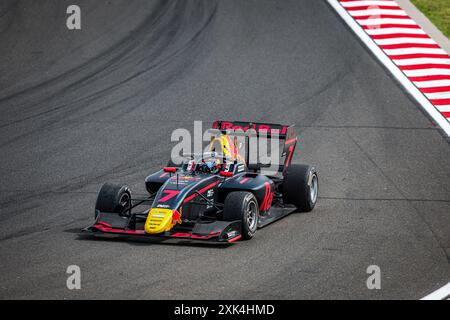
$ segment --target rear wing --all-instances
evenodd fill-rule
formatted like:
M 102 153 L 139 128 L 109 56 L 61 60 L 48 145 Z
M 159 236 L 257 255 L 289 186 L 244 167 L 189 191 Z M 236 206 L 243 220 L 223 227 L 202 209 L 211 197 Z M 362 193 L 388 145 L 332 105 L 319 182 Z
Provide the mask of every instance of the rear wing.
M 232 121 L 215 121 L 212 126 L 213 129 L 217 129 L 224 133 L 228 133 L 236 131 L 245 133 L 251 131 L 256 133 L 258 137 L 261 134 L 267 135 L 268 138 L 270 138 L 272 134 L 278 134 L 279 139 L 286 140 L 295 137 L 294 126 L 276 124 L 260 123 L 252 122 Z
M 212 128 L 220 131 L 224 134 L 233 134 L 240 135 L 244 134 L 247 138 L 255 134 L 258 139 L 262 135 L 268 139 L 276 137 L 283 143 L 283 147 L 281 157 L 285 160 L 279 163 L 283 165 L 279 165 L 278 172 L 285 174 L 286 170 L 291 163 L 293 154 L 297 143 L 297 136 L 294 129 L 294 125 L 286 125 L 265 123 L 234 121 L 215 121 L 212 126 Z M 270 167 L 270 165 L 259 163 L 249 163 L 249 152 L 246 152 L 246 163 L 248 168 L 258 173 L 263 168 Z

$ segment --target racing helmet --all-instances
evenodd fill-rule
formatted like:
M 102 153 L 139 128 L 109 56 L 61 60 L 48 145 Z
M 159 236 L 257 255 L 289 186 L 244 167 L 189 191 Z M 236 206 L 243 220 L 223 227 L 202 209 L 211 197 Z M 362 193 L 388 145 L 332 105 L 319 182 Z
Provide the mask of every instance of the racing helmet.
M 198 169 L 200 172 L 216 174 L 219 173 L 222 167 L 221 162 L 219 159 L 206 159 L 208 160 L 204 160 L 198 167 Z
M 238 156 L 238 152 L 236 147 L 231 137 L 225 134 L 223 134 L 218 137 L 213 139 L 210 144 L 210 151 L 212 152 L 216 152 L 221 153 L 225 156 L 230 158 L 234 160 L 236 160 Z

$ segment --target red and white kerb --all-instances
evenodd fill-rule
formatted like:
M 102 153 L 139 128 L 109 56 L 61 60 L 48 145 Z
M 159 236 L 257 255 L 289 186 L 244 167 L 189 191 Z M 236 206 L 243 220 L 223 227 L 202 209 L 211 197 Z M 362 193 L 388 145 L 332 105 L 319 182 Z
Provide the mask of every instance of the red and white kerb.
M 348 13 L 406 76 L 445 118 L 450 122 L 450 56 L 413 20 L 400 7 L 394 0 L 363 1 L 349 0 L 338 0 L 340 4 Z

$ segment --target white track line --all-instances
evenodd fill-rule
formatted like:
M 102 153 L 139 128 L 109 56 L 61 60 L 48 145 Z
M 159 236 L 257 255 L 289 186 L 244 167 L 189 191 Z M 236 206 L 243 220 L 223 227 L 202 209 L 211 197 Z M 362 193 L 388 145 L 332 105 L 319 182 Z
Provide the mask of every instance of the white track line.
M 434 292 L 421 299 L 422 300 L 442 300 L 446 299 L 450 297 L 450 281 L 448 284 Z
M 405 23 L 400 23 L 401 20 L 412 21 L 408 24 L 416 24 L 412 20 L 404 19 L 377 19 L 363 20 L 361 19 L 357 22 L 337 0 L 328 0 L 329 3 L 361 40 L 384 65 L 402 85 L 417 101 L 423 108 L 443 130 L 450 137 L 450 123 L 438 110 L 419 90 L 407 77 L 369 36 L 358 23 L 359 21 L 363 25 L 373 24 L 375 21 L 379 24 L 388 23 L 392 23 L 407 24 Z M 396 39 L 382 39 L 385 40 L 396 40 L 390 43 L 401 43 Z M 427 39 L 411 38 L 415 40 L 430 40 L 432 39 Z M 414 43 L 422 43 L 417 41 L 410 41 Z M 422 70 L 410 70 L 413 71 L 424 71 Z M 383 44 L 389 44 L 387 41 Z M 427 72 L 427 76 L 431 73 Z M 430 72 L 430 69 L 425 70 Z M 430 43 L 435 43 L 434 41 Z

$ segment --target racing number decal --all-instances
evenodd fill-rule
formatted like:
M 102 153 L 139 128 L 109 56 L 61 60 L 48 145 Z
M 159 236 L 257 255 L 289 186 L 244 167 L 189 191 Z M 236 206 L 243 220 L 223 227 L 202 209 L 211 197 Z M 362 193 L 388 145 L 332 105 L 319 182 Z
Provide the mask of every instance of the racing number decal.
M 266 182 L 265 183 L 265 195 L 260 207 L 260 211 L 263 212 L 267 211 L 270 209 L 273 199 L 274 192 L 271 190 L 271 186 L 270 183 Z
M 159 202 L 165 202 L 171 199 L 180 193 L 180 191 L 178 190 L 164 190 L 163 193 L 167 195 L 159 199 Z
M 287 169 L 290 164 L 292 156 L 293 155 L 294 145 L 291 145 L 289 148 L 289 153 L 286 159 L 285 166 L 285 170 Z

